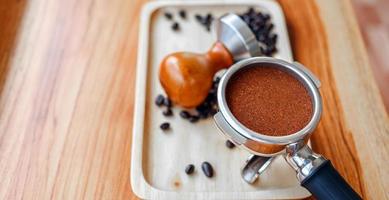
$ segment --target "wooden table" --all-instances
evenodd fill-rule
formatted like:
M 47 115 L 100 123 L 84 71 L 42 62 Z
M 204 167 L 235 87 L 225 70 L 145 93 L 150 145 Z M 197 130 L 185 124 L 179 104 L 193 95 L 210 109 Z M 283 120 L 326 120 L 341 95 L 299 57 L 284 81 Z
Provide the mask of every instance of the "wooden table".
M 145 0 L 65 0 L 32 0 L 27 2 L 23 0 L 0 0 L 0 194 L 0 199 L 82 199 L 136 199 L 129 184 L 129 177 L 134 90 L 134 77 L 137 49 L 138 19 L 141 7 Z M 326 0 L 280 0 L 287 18 L 295 59 L 309 66 L 321 78 L 323 85 L 324 112 L 321 124 L 313 137 L 313 148 L 332 160 L 336 167 L 355 189 L 367 199 L 389 199 L 389 121 L 372 76 L 359 30 L 349 1 Z

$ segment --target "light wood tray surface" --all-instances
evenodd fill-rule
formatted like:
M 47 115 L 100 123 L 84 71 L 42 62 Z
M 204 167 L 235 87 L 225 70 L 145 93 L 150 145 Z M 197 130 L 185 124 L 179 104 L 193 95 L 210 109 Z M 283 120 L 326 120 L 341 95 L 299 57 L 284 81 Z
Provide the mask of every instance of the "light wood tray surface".
M 215 34 L 206 31 L 195 19 L 194 14 L 200 14 L 204 16 L 208 13 L 212 13 L 215 18 L 226 13 L 243 13 L 251 6 L 271 15 L 275 27 L 274 32 L 278 34 L 277 52 L 276 57 L 292 61 L 292 57 L 287 30 L 282 10 L 276 2 L 267 0 L 255 1 L 250 0 L 237 2 L 216 1 L 208 2 L 191 1 L 179 2 L 159 1 L 151 3 L 144 7 L 142 13 L 137 72 L 135 111 L 131 180 L 134 192 L 142 198 L 148 199 L 158 197 L 164 199 L 196 199 L 213 198 L 224 199 L 228 198 L 239 199 L 301 198 L 309 196 L 308 192 L 300 186 L 295 176 L 295 172 L 288 165 L 282 157 L 278 157 L 266 171 L 261 175 L 260 180 L 253 185 L 245 183 L 241 178 L 240 171 L 249 154 L 245 150 L 236 148 L 230 151 L 224 144 L 226 140 L 214 123 L 212 118 L 193 124 L 179 117 L 180 108 L 174 108 L 175 117 L 166 118 L 162 114 L 163 109 L 157 107 L 154 103 L 156 96 L 164 93 L 159 82 L 158 75 L 159 65 L 163 58 L 170 53 L 179 51 L 204 52 L 216 41 Z M 215 177 L 210 180 L 202 174 L 200 166 L 203 161 L 209 161 L 215 169 Z M 165 11 L 175 14 L 174 18 L 181 25 L 181 31 L 175 32 L 171 30 L 172 22 L 164 17 Z M 196 165 L 196 173 L 191 176 L 187 176 L 184 171 L 186 165 L 192 163 Z M 171 124 L 172 130 L 165 133 L 159 129 L 159 125 L 166 121 Z M 180 19 L 177 12 L 181 9 L 187 10 L 187 20 Z

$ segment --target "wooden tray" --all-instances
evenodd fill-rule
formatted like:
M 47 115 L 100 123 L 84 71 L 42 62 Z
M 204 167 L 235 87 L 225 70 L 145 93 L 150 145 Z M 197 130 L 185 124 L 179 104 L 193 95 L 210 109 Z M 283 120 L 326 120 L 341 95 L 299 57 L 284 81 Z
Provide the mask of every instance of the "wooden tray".
M 202 199 L 206 198 L 225 199 L 272 199 L 303 198 L 311 195 L 298 184 L 295 173 L 282 157 L 278 157 L 254 185 L 249 185 L 241 179 L 240 170 L 249 154 L 244 150 L 236 148 L 231 150 L 224 146 L 225 138 L 220 134 L 212 119 L 208 119 L 195 124 L 183 120 L 178 116 L 179 108 L 174 109 L 175 117 L 167 118 L 161 114 L 162 110 L 154 105 L 154 99 L 159 94 L 164 93 L 159 83 L 158 76 L 159 63 L 167 54 L 178 51 L 205 52 L 216 40 L 214 34 L 207 32 L 194 18 L 194 14 L 199 13 L 203 15 L 210 12 L 216 17 L 228 12 L 241 13 L 247 10 L 250 5 L 270 14 L 275 25 L 275 31 L 279 36 L 276 57 L 291 61 L 292 57 L 287 31 L 282 10 L 276 2 L 267 0 L 230 2 L 220 1 L 210 3 L 202 1 L 170 2 L 155 2 L 147 4 L 142 11 L 142 15 L 140 31 L 136 87 L 136 95 L 133 136 L 131 183 L 134 192 L 139 197 L 145 199 Z M 213 178 L 209 179 L 202 174 L 200 166 L 203 161 L 209 161 L 214 167 L 216 174 Z M 181 32 L 175 32 L 170 29 L 172 23 L 163 16 L 165 10 L 175 14 L 175 19 L 181 24 Z M 196 173 L 188 177 L 184 172 L 185 165 L 194 163 L 196 167 Z M 165 134 L 159 128 L 160 123 L 169 121 L 173 129 Z M 188 15 L 186 20 L 181 19 L 177 14 L 179 9 L 185 9 Z
M 88 0 L 66 1 L 62 0 L 42 1 L 0 1 L 0 142 L 0 199 L 114 199 L 137 200 L 130 187 L 131 140 L 133 124 L 134 90 L 139 18 L 142 4 L 149 0 L 118 0 L 102 1 Z M 278 0 L 285 14 L 294 59 L 310 68 L 322 82 L 323 114 L 318 128 L 312 136 L 312 147 L 319 153 L 330 159 L 342 176 L 366 199 L 388 199 L 389 177 L 389 120 L 376 85 L 350 0 Z M 146 49 L 140 48 L 145 55 Z

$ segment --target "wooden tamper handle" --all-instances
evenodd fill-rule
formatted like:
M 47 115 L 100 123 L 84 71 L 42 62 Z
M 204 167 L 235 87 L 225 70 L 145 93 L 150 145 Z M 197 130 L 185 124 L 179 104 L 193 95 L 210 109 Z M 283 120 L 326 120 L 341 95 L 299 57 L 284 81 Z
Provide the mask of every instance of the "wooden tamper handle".
M 200 54 L 187 52 L 179 52 L 171 54 L 165 57 L 160 65 L 159 78 L 162 86 L 170 99 L 175 103 L 186 108 L 192 108 L 201 104 L 207 96 L 212 85 L 213 78 L 216 72 L 222 69 L 227 68 L 233 64 L 233 58 L 229 51 L 225 47 L 222 43 L 216 42 L 208 52 L 204 54 Z

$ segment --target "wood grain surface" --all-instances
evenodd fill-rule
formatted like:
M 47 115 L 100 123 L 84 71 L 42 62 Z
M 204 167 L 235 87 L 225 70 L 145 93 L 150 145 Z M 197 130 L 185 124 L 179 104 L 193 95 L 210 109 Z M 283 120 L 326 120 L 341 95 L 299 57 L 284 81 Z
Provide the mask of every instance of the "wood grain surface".
M 137 199 L 132 193 L 129 181 L 132 118 L 134 93 L 134 76 L 136 59 L 138 26 L 140 8 L 146 0 L 131 1 L 119 0 L 104 1 L 100 0 L 33 0 L 28 2 L 21 0 L 0 0 L 0 194 L 0 199 Z M 332 160 L 336 167 L 360 194 L 367 199 L 389 199 L 389 167 L 389 120 L 373 78 L 350 2 L 334 0 L 300 0 L 298 4 L 293 0 L 280 0 L 287 20 L 295 58 L 312 69 L 321 78 L 324 112 L 320 126 L 313 136 L 313 148 Z
M 386 86 L 389 84 L 389 62 L 387 62 L 387 56 L 389 53 L 389 0 L 352 0 L 358 21 L 370 60 L 372 70 L 374 74 L 386 107 L 387 112 L 389 112 L 389 87 Z

